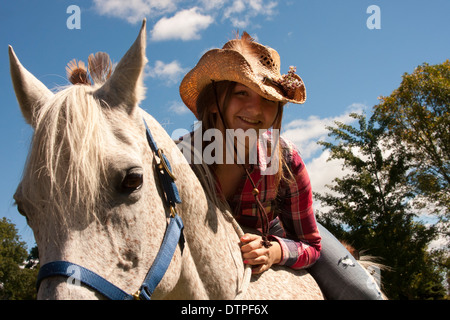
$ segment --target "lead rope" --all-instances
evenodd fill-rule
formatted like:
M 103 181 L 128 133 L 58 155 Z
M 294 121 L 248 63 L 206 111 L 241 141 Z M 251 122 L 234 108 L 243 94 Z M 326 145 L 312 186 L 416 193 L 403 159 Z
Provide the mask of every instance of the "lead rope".
M 243 165 L 242 165 L 247 177 L 251 183 L 253 188 L 252 193 L 256 202 L 258 215 L 261 222 L 262 235 L 262 239 L 261 244 L 266 248 L 273 246 L 268 239 L 269 231 L 269 223 L 267 214 L 264 207 L 257 196 L 261 193 L 260 192 L 252 178 L 247 168 Z M 215 100 L 219 115 L 221 119 L 226 134 L 227 127 L 221 111 L 217 93 L 215 81 L 212 80 L 213 89 L 214 89 Z M 233 141 L 234 153 L 237 158 L 237 150 L 236 146 Z
M 230 223 L 237 235 L 239 239 L 245 234 L 241 227 L 231 213 L 228 205 L 215 196 L 216 192 L 216 183 L 214 176 L 212 175 L 208 165 L 203 162 L 200 166 L 194 166 L 194 171 L 197 176 L 202 177 L 201 182 L 205 190 L 207 197 L 213 201 L 222 214 L 218 215 L 218 219 L 225 224 Z M 238 281 L 242 278 L 238 274 L 236 275 L 238 280 L 236 292 L 235 300 L 243 300 L 246 294 L 250 283 L 252 273 L 252 269 L 251 265 L 245 264 L 242 280 Z M 238 271 L 239 269 L 239 265 L 243 266 L 242 259 L 242 255 L 239 255 L 239 259 L 237 259 L 237 255 L 235 251 L 236 242 L 234 238 L 232 240 L 229 236 L 229 233 L 225 233 L 227 240 L 227 246 L 235 266 Z M 195 152 L 195 148 L 191 148 L 191 152 Z
M 241 282 L 238 286 L 237 292 L 234 300 L 243 300 L 246 294 L 251 280 L 252 272 L 252 267 L 246 263 L 244 266 L 244 274 Z M 244 231 L 242 229 L 239 224 L 228 210 L 220 210 L 223 212 L 225 220 L 231 223 L 239 239 L 244 235 Z M 237 269 L 236 261 L 232 253 L 232 248 L 229 241 L 227 241 L 230 252 L 233 257 L 234 262 Z
M 258 197 L 260 193 L 259 189 L 256 186 L 253 180 L 250 175 L 249 171 L 245 166 L 244 168 L 245 172 L 253 187 L 252 193 L 255 199 L 256 205 L 257 203 L 258 214 L 261 221 L 262 235 L 262 245 L 266 248 L 268 248 L 272 246 L 271 242 L 268 240 L 269 230 L 269 223 L 267 214 L 264 207 Z

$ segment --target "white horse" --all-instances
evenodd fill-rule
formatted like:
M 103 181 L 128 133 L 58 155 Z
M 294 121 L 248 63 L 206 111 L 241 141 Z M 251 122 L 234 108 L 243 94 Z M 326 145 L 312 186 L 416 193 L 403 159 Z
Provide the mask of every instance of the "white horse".
M 161 154 L 156 153 L 149 147 L 143 118 L 159 148 L 163 150 L 172 164 L 172 173 L 182 202 L 176 205 L 176 209 L 184 224 L 184 245 L 177 237 L 167 268 L 152 295 L 153 299 L 323 299 L 322 293 L 313 278 L 305 271 L 296 271 L 276 266 L 250 280 L 251 270 L 243 264 L 239 243 L 240 230 L 224 203 L 217 203 L 209 191 L 205 189 L 175 144 L 154 118 L 138 107 L 144 95 L 142 76 L 145 63 L 146 32 L 144 19 L 138 38 L 121 60 L 110 77 L 104 81 L 97 79 L 93 85 L 72 85 L 56 93 L 52 92 L 21 65 L 12 48 L 9 48 L 11 73 L 15 91 L 24 118 L 34 129 L 32 144 L 22 180 L 14 197 L 20 213 L 24 214 L 33 231 L 39 249 L 41 268 L 56 261 L 65 261 L 69 263 L 52 267 L 66 270 L 46 274 L 41 280 L 38 295 L 39 299 L 103 299 L 106 294 L 84 279 L 86 273 L 94 273 L 125 292 L 128 299 L 139 290 L 162 244 L 170 218 L 170 210 L 157 171 L 168 176 L 168 171 L 158 165 L 164 165 Z M 205 176 L 204 186 L 208 185 L 208 172 L 201 165 L 199 177 Z

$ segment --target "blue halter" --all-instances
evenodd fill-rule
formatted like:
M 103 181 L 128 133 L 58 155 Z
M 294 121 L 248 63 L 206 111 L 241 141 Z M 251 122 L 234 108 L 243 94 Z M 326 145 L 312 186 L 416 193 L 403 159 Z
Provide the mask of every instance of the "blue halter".
M 157 166 L 157 172 L 164 190 L 165 200 L 170 209 L 170 221 L 167 227 L 161 247 L 139 290 L 135 294 L 130 295 L 97 274 L 83 267 L 73 263 L 65 261 L 56 261 L 45 264 L 40 269 L 37 281 L 37 291 L 43 279 L 55 276 L 63 276 L 77 280 L 85 285 L 90 287 L 103 295 L 107 298 L 113 300 L 150 300 L 154 291 L 166 272 L 173 257 L 176 247 L 179 244 L 182 251 L 184 246 L 184 237 L 182 231 L 184 226 L 181 218 L 176 211 L 176 204 L 181 202 L 173 173 L 169 162 L 162 150 L 158 147 L 144 119 L 146 131 L 147 140 L 152 150 L 159 158 L 160 162 Z

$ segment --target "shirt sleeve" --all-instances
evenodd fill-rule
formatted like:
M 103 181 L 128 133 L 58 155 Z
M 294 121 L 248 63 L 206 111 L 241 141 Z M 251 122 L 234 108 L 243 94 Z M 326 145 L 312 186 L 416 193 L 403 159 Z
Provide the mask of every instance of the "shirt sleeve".
M 303 161 L 295 147 L 291 147 L 288 154 L 286 161 L 290 168 L 295 180 L 287 182 L 282 181 L 280 185 L 280 191 L 277 198 L 278 208 L 278 217 L 285 233 L 283 237 L 277 236 L 272 237 L 279 242 L 282 252 L 282 261 L 278 264 L 288 266 L 294 269 L 301 269 L 306 268 L 314 264 L 320 256 L 321 244 L 321 238 L 318 229 L 313 209 L 312 190 L 309 176 Z

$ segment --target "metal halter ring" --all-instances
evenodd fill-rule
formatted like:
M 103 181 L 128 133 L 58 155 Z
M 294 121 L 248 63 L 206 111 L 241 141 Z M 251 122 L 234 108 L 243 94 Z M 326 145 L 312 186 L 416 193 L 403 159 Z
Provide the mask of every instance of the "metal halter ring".
M 176 181 L 176 177 L 174 175 L 171 171 L 167 163 L 166 162 L 166 158 L 164 157 L 164 153 L 162 149 L 158 149 L 158 157 L 159 157 L 161 162 L 160 163 L 158 166 L 159 169 L 162 170 L 166 171 L 173 181 Z
M 170 213 L 172 218 L 175 218 L 177 215 L 177 211 L 175 206 L 171 205 L 170 208 Z

